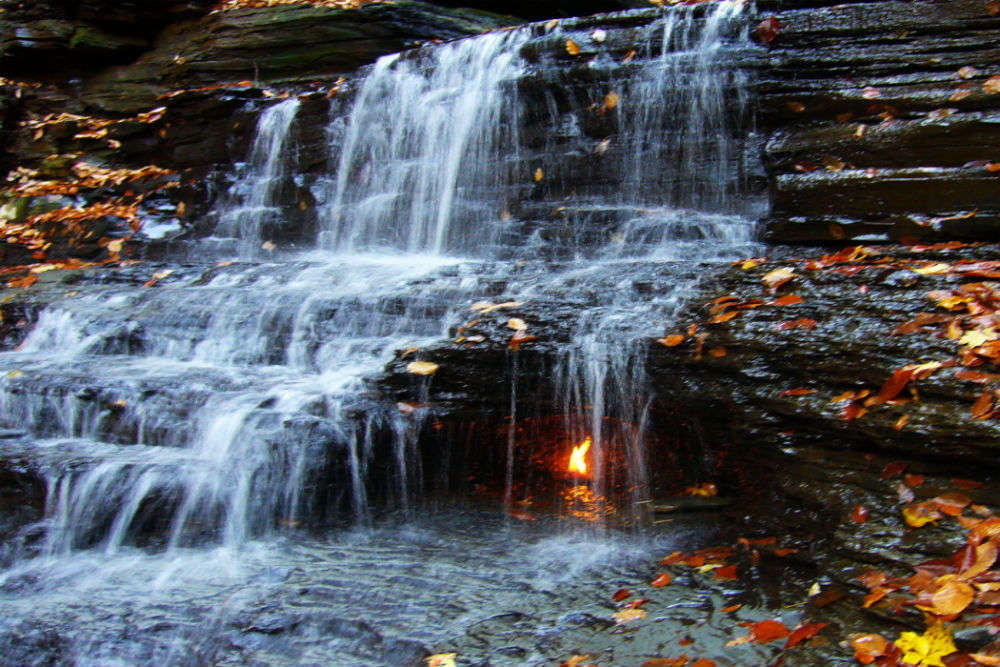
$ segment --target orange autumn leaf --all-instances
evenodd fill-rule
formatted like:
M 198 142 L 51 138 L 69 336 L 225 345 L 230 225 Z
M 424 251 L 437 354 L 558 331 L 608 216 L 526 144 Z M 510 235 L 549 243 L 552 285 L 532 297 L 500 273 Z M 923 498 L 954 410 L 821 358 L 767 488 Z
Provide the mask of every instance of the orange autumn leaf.
M 784 306 L 800 304 L 804 302 L 804 299 L 798 295 L 793 294 L 791 295 L 786 295 L 770 301 L 768 305 L 777 306 Z
M 934 503 L 939 511 L 950 516 L 957 516 L 961 514 L 963 509 L 971 503 L 971 499 L 966 495 L 959 493 L 948 493 L 937 496 L 929 502 Z
M 975 597 L 975 591 L 971 585 L 957 580 L 950 580 L 940 587 L 931 597 L 930 607 L 918 606 L 937 615 L 948 616 L 959 614 L 969 606 Z
M 878 587 L 865 596 L 862 608 L 868 608 L 880 601 L 888 594 L 889 590 L 882 587 Z
M 855 523 L 864 523 L 868 520 L 869 512 L 864 506 L 860 505 L 856 505 L 851 515 L 852 519 Z
M 658 658 L 648 660 L 642 663 L 641 667 L 683 667 L 688 664 L 690 659 L 687 654 L 683 654 L 679 657 L 674 659 Z
M 723 323 L 729 321 L 738 316 L 739 311 L 727 311 L 719 314 L 708 320 L 707 324 L 714 324 Z
M 880 634 L 863 634 L 853 637 L 850 641 L 850 645 L 854 652 L 855 658 L 860 662 L 865 665 L 873 663 L 878 658 L 885 654 L 889 643 Z
M 725 581 L 738 579 L 737 568 L 735 564 L 717 568 L 713 571 L 713 574 L 716 579 Z
M 959 572 L 960 579 L 971 579 L 985 572 L 992 567 L 998 556 L 998 549 L 995 543 L 991 539 L 976 547 L 974 558 L 970 566 Z
M 669 573 L 662 573 L 655 578 L 651 583 L 651 586 L 656 587 L 663 587 L 669 585 L 673 579 Z
M 978 420 L 987 418 L 993 412 L 994 396 L 991 391 L 987 390 L 981 393 L 971 408 L 971 417 Z
M 786 390 L 778 394 L 779 397 L 788 397 L 803 396 L 813 394 L 817 390 L 808 388 L 799 387 L 787 390 Z
M 631 592 L 627 589 L 623 588 L 615 592 L 612 598 L 614 602 L 619 602 L 631 596 Z
M 565 48 L 568 54 L 574 56 L 580 54 L 580 48 L 576 42 L 570 39 L 565 42 Z
M 741 602 L 740 604 L 736 604 L 722 608 L 720 611 L 722 613 L 732 613 L 738 610 L 743 606 Z
M 685 560 L 688 557 L 684 553 L 679 551 L 676 551 L 660 560 L 660 566 L 667 566 L 678 563 Z
M 789 636 L 790 632 L 788 628 L 784 624 L 779 621 L 768 619 L 757 623 L 752 626 L 750 634 L 753 642 L 764 644 Z
M 700 658 L 692 664 L 692 667 L 716 667 L 716 663 L 710 659 L 704 658 Z
M 726 348 L 722 346 L 718 346 L 712 348 L 708 350 L 708 354 L 714 358 L 720 358 L 726 356 L 727 352 Z
M 657 342 L 667 347 L 674 347 L 681 344 L 685 340 L 685 336 L 680 334 L 671 334 L 661 339 L 657 339 Z
M 816 327 L 818 323 L 815 320 L 807 318 L 802 318 L 795 320 L 781 322 L 775 325 L 774 329 L 781 331 L 798 328 L 802 328 L 806 330 L 810 330 Z
M 917 474 L 911 474 L 907 473 L 909 474 L 904 475 L 904 483 L 908 486 L 912 488 L 916 488 L 920 486 L 924 483 L 925 479 L 923 475 Z
M 878 403 L 883 403 L 893 399 L 903 390 L 913 377 L 914 369 L 910 368 L 903 368 L 895 371 L 891 377 L 884 383 L 877 396 Z

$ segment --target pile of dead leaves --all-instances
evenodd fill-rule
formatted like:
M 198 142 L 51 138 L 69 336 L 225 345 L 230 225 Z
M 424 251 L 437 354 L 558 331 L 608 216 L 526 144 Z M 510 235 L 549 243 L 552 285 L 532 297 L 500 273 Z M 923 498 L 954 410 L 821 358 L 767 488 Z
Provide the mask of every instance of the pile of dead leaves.
M 1000 520 L 986 507 L 973 504 L 968 496 L 961 493 L 946 493 L 929 500 L 904 506 L 902 512 L 905 521 L 910 527 L 918 528 L 947 517 L 952 517 L 967 530 L 965 545 L 949 557 L 932 560 L 916 565 L 910 577 L 892 577 L 880 571 L 869 570 L 860 579 L 869 592 L 863 604 L 866 608 L 876 606 L 901 614 L 913 607 L 924 614 L 927 628 L 923 634 L 904 632 L 893 642 L 878 634 L 853 635 L 850 642 L 856 657 L 862 664 L 875 664 L 881 667 L 898 667 L 902 665 L 937 666 L 1000 665 L 1000 642 L 994 642 L 971 653 L 959 652 L 953 641 L 951 628 L 960 623 L 967 627 L 984 627 L 994 634 L 1000 626 L 1000 569 L 996 568 L 1000 544 Z

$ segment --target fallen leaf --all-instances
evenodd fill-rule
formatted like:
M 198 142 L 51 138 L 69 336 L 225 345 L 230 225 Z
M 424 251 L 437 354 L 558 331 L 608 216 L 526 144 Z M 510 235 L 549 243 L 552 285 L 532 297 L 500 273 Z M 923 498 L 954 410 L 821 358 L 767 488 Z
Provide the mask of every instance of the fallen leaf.
M 568 54 L 574 56 L 580 54 L 580 48 L 576 42 L 570 39 L 565 42 L 565 48 Z
M 867 86 L 862 91 L 862 97 L 869 100 L 878 99 L 881 95 L 879 89 L 871 86 Z
M 971 503 L 971 499 L 966 495 L 958 493 L 946 493 L 933 498 L 930 502 L 934 503 L 941 512 L 950 516 L 957 516 L 961 514 L 963 509 Z
M 438 371 L 439 365 L 433 362 L 421 361 L 414 361 L 407 364 L 406 368 L 409 373 L 423 376 L 432 375 Z
M 775 329 L 781 331 L 798 328 L 802 328 L 806 330 L 811 330 L 817 326 L 817 321 L 807 318 L 800 318 L 800 319 L 789 321 L 784 321 L 779 323 L 774 326 Z
M 540 167 L 535 170 L 533 178 L 535 182 L 541 182 L 544 178 L 544 170 Z
M 723 581 L 738 580 L 737 565 L 729 565 L 727 566 L 719 567 L 712 572 L 715 579 Z
M 895 430 L 900 431 L 905 427 L 909 420 L 909 414 L 903 414 L 894 422 L 893 427 Z
M 728 311 L 719 314 L 708 320 L 707 324 L 715 324 L 724 323 L 733 319 L 739 315 L 739 311 Z
M 958 77 L 962 79 L 969 79 L 974 77 L 980 72 L 975 67 L 966 65 L 960 68 L 957 72 Z
M 687 654 L 682 654 L 681 656 L 675 659 L 656 658 L 648 660 L 642 663 L 641 667 L 685 667 L 688 663 L 690 659 Z
M 612 598 L 615 602 L 619 602 L 631 596 L 631 592 L 627 589 L 623 588 L 615 592 Z
M 912 488 L 916 488 L 920 486 L 924 483 L 925 479 L 923 475 L 917 474 L 905 474 L 903 480 L 906 485 Z
M 998 549 L 996 545 L 991 539 L 976 547 L 974 558 L 970 566 L 959 572 L 960 579 L 971 579 L 981 574 L 991 568 L 996 560 L 998 555 Z
M 790 634 L 784 648 L 792 648 L 810 639 L 820 632 L 821 630 L 830 624 L 823 622 L 821 623 L 804 623 L 800 625 Z
M 983 84 L 983 91 L 989 94 L 996 94 L 1000 93 L 1000 75 L 989 77 Z
M 804 301 L 801 296 L 792 294 L 794 295 L 786 295 L 768 302 L 768 305 L 777 306 L 784 306 L 800 304 Z
M 980 420 L 989 417 L 993 410 L 994 400 L 994 395 L 991 391 L 987 390 L 981 393 L 971 408 L 971 415 L 973 419 Z
M 754 642 L 761 644 L 768 643 L 772 641 L 789 636 L 790 632 L 788 628 L 784 624 L 779 621 L 769 619 L 754 624 L 751 628 L 750 636 Z
M 935 503 L 929 501 L 905 506 L 902 511 L 905 522 L 911 527 L 918 528 L 942 518 L 942 514 L 939 512 Z
M 792 397 L 808 395 L 815 393 L 816 390 L 807 388 L 800 387 L 783 391 L 778 394 L 779 397 Z
M 756 28 L 756 33 L 760 41 L 765 44 L 769 44 L 777 37 L 780 32 L 782 27 L 780 22 L 777 17 L 771 16 L 759 23 Z
M 613 616 L 616 624 L 623 625 L 634 621 L 646 619 L 647 614 L 643 609 L 630 608 L 615 612 Z
M 661 573 L 651 582 L 651 586 L 656 587 L 663 587 L 669 585 L 673 579 L 669 573 Z
M 931 603 L 929 607 L 917 605 L 921 608 L 940 616 L 949 616 L 959 614 L 969 606 L 975 597 L 975 591 L 972 586 L 967 583 L 955 580 L 950 580 L 943 584 L 931 597 Z
M 455 658 L 457 657 L 457 653 L 445 653 L 432 655 L 424 659 L 428 664 L 428 667 L 455 667 Z
M 726 356 L 727 352 L 725 347 L 719 346 L 708 350 L 709 355 L 715 358 L 720 358 Z
M 615 92 L 609 92 L 604 99 L 604 105 L 607 110 L 612 110 L 618 106 L 619 100 L 619 95 Z
M 854 652 L 855 658 L 863 664 L 871 664 L 878 658 L 885 654 L 888 644 L 884 637 L 878 634 L 870 633 L 872 634 L 863 634 L 854 636 L 850 641 L 850 645 Z
M 716 667 L 716 663 L 710 659 L 704 658 L 700 658 L 692 664 L 692 667 Z
M 732 613 L 738 610 L 743 606 L 741 602 L 740 604 L 736 604 L 729 606 L 725 607 L 719 610 L 722 613 Z
M 527 330 L 528 326 L 522 319 L 516 318 L 512 318 L 508 320 L 507 325 L 508 328 L 518 331 L 523 331 Z
M 883 587 L 878 587 L 865 596 L 862 606 L 862 608 L 869 608 L 884 598 L 888 594 L 889 590 Z
M 763 276 L 761 280 L 773 292 L 795 277 L 794 269 L 783 267 L 771 271 Z
M 869 510 L 861 505 L 856 505 L 851 515 L 853 521 L 857 523 L 864 523 L 867 521 L 869 514 Z
M 911 665 L 926 667 L 945 667 L 942 658 L 957 651 L 950 633 L 940 621 L 931 624 L 922 636 L 912 632 L 903 632 L 895 642 L 896 646 L 903 651 L 902 661 Z
M 890 479 L 899 475 L 905 471 L 908 466 L 906 462 L 893 461 L 886 464 L 879 475 L 882 480 Z
M 674 347 L 681 344 L 685 340 L 685 336 L 680 334 L 672 334 L 661 339 L 657 339 L 656 343 L 657 342 L 667 347 Z

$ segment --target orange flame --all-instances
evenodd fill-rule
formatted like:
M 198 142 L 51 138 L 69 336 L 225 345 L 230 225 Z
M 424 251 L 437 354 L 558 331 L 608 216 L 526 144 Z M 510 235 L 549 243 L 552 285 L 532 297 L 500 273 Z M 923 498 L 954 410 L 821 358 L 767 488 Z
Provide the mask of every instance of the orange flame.
M 588 474 L 588 468 L 585 457 L 591 446 L 591 439 L 588 435 L 578 446 L 574 447 L 570 456 L 569 461 L 568 468 L 570 472 L 582 475 Z

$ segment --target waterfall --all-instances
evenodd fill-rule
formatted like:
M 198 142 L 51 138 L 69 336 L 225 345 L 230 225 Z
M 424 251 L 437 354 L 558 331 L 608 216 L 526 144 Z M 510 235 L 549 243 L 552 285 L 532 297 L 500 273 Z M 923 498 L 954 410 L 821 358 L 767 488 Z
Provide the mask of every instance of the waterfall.
M 516 88 L 511 85 L 524 71 L 517 48 L 529 36 L 526 29 L 498 32 L 439 46 L 414 54 L 381 57 L 367 76 L 351 111 L 334 178 L 327 194 L 326 225 L 321 234 L 320 246 L 342 251 L 382 248 L 424 253 L 472 252 L 496 242 L 496 234 L 490 223 L 498 221 L 503 205 L 494 195 L 511 179 L 503 163 L 517 159 L 508 152 L 517 145 Z
M 281 206 L 281 189 L 290 174 L 289 133 L 300 106 L 299 99 L 291 98 L 267 108 L 261 113 L 256 127 L 255 138 L 246 164 L 240 166 L 238 177 L 227 196 L 227 202 L 223 207 L 215 233 L 218 237 L 239 239 L 239 252 L 242 257 L 252 257 L 259 252 L 263 238 L 262 234 L 269 223 L 280 222 L 283 214 Z
M 373 506 L 372 477 L 381 474 L 392 486 L 377 493 L 407 509 L 425 484 L 419 437 L 429 409 L 364 404 L 365 380 L 379 373 L 399 350 L 437 343 L 460 321 L 465 306 L 501 290 L 516 301 L 579 302 L 579 320 L 549 379 L 568 439 L 592 438 L 593 490 L 599 497 L 626 487 L 633 505 L 649 495 L 645 450 L 652 391 L 645 379 L 642 341 L 657 334 L 697 277 L 696 261 L 729 255 L 752 239 L 747 188 L 752 169 L 746 73 L 722 54 L 749 48 L 739 1 L 670 9 L 633 35 L 648 50 L 634 63 L 595 38 L 590 59 L 566 68 L 563 27 L 545 24 L 498 32 L 381 58 L 357 86 L 350 114 L 330 124 L 331 174 L 312 183 L 323 214 L 317 252 L 277 261 L 262 261 L 256 250 L 290 205 L 282 193 L 294 163 L 289 134 L 300 108 L 297 99 L 283 100 L 260 113 L 254 142 L 221 215 L 216 236 L 237 238 L 244 263 L 182 268 L 142 288 L 102 285 L 49 306 L 20 350 L 0 355 L 7 371 L 0 379 L 3 426 L 27 430 L 25 437 L 0 443 L 0 449 L 34 461 L 48 488 L 45 543 L 38 550 L 53 556 L 96 544 L 112 554 L 153 531 L 171 552 L 207 540 L 233 547 L 297 522 L 318 502 L 363 521 Z M 518 402 L 529 382 L 513 358 L 505 468 L 505 501 L 513 504 L 522 448 L 517 436 Z M 528 280 L 495 260 L 546 261 L 560 260 Z M 600 166 L 602 178 L 580 181 L 566 164 Z M 635 286 L 650 281 L 669 287 L 651 296 Z

